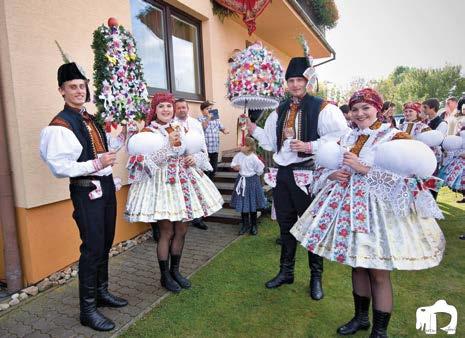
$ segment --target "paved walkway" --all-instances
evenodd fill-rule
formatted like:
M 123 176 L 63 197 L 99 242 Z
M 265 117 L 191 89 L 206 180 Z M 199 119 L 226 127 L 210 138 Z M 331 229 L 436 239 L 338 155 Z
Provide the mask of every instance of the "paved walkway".
M 69 283 L 51 289 L 34 297 L 5 313 L 0 313 L 0 337 L 106 337 L 117 335 L 155 306 L 159 301 L 169 294 L 165 289 L 161 288 L 159 280 L 160 276 L 156 256 L 156 243 L 150 239 L 121 254 L 110 259 L 110 290 L 116 294 L 126 298 L 129 302 L 129 306 L 118 309 L 104 308 L 100 311 L 116 322 L 116 329 L 109 333 L 99 333 L 79 324 L 78 290 L 76 279 Z M 181 271 L 186 275 L 190 275 L 204 265 L 215 255 L 237 238 L 238 225 L 210 223 L 210 228 L 206 231 L 191 227 L 188 233 L 181 265 Z

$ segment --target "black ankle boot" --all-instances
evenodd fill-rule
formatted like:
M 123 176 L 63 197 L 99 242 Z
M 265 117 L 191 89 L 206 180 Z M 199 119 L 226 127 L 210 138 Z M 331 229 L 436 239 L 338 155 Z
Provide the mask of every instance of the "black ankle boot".
M 250 231 L 250 225 L 249 214 L 247 213 L 241 213 L 242 223 L 241 230 L 240 228 L 239 235 L 242 235 Z
M 370 326 L 369 318 L 368 314 L 370 303 L 370 297 L 363 297 L 353 293 L 355 313 L 354 317 L 347 323 L 337 329 L 337 333 L 340 335 L 351 335 L 355 334 L 358 330 L 367 330 Z
M 179 271 L 181 255 L 171 255 L 171 262 L 170 271 L 171 275 L 176 282 L 183 288 L 187 289 L 191 287 L 191 283 L 190 282 L 187 278 L 183 277 Z
M 96 285 L 96 278 L 87 276 L 83 277 L 82 278 L 80 274 L 79 285 L 80 311 L 80 322 L 83 326 L 87 326 L 94 330 L 99 331 L 109 331 L 115 328 L 115 324 L 109 319 L 102 314 L 97 310 L 97 303 L 96 298 L 97 294 Z
M 280 268 L 279 273 L 272 279 L 265 284 L 266 287 L 270 289 L 279 287 L 284 284 L 292 284 L 294 281 L 294 276 L 295 254 L 295 248 L 289 247 L 284 240 L 281 247 Z
M 257 212 L 251 212 L 250 215 L 251 226 L 250 233 L 252 235 L 257 235 L 258 231 L 257 220 Z
M 159 264 L 161 276 L 161 280 L 160 281 L 162 286 L 168 290 L 176 293 L 181 291 L 181 287 L 180 286 L 172 277 L 169 271 L 168 265 L 168 261 L 166 260 L 162 261 L 158 260 Z
M 311 273 L 310 284 L 310 295 L 313 300 L 321 300 L 324 296 L 322 285 L 323 263 L 323 258 L 310 252 L 308 254 L 309 265 Z
M 127 300 L 116 296 L 112 294 L 108 291 L 108 260 L 107 260 L 99 266 L 97 277 L 97 306 L 100 307 L 117 307 L 115 308 L 127 306 L 128 304 Z
M 384 312 L 376 310 L 373 310 L 373 325 L 372 330 L 370 336 L 370 338 L 386 338 L 388 337 L 387 333 L 387 329 L 391 315 L 391 313 Z

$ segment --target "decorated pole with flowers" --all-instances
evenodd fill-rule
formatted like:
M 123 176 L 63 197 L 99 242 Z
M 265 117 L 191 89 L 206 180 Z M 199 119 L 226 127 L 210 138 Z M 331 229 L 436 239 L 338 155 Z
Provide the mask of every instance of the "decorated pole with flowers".
M 276 108 L 279 104 L 280 100 L 284 97 L 284 71 L 279 61 L 259 42 L 257 42 L 235 55 L 229 71 L 228 78 L 226 83 L 228 95 L 227 96 L 233 106 L 237 107 L 244 108 L 244 112 L 239 118 L 239 125 L 241 136 L 241 144 L 244 144 L 246 131 L 247 109 L 262 110 Z
M 119 25 L 115 18 L 109 18 L 108 26 L 102 25 L 94 31 L 92 47 L 94 51 L 94 77 L 95 95 L 94 100 L 98 111 L 96 117 L 108 132 L 119 124 L 123 125 L 129 122 L 144 120 L 149 108 L 148 93 L 144 79 L 141 61 L 136 52 L 136 45 L 133 36 L 123 26 Z

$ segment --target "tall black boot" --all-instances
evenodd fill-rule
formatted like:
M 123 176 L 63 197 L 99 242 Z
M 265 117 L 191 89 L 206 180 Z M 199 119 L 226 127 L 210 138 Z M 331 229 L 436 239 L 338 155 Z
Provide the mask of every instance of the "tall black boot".
M 388 337 L 387 333 L 387 329 L 391 315 L 391 313 L 384 312 L 373 309 L 373 325 L 372 330 L 370 336 L 370 338 L 386 338 Z
M 247 213 L 241 213 L 242 223 L 241 230 L 240 228 L 239 235 L 242 235 L 250 231 L 250 225 L 249 214 Z
M 324 296 L 322 285 L 323 263 L 323 258 L 311 252 L 308 252 L 309 267 L 311 272 L 310 285 L 310 295 L 313 300 L 321 300 Z
M 97 274 L 97 307 L 123 307 L 129 304 L 128 303 L 127 300 L 116 296 L 112 294 L 108 291 L 108 258 L 99 266 Z
M 257 220 L 257 212 L 251 212 L 250 215 L 250 219 L 251 225 L 250 234 L 253 235 L 257 235 L 258 231 Z
M 370 298 L 357 295 L 354 291 L 353 293 L 355 313 L 354 317 L 347 323 L 337 329 L 337 333 L 340 335 L 351 335 L 355 334 L 358 330 L 367 330 L 370 326 L 369 318 L 368 314 L 370 303 Z
M 97 303 L 96 299 L 97 295 L 97 290 L 96 286 L 97 282 L 97 276 L 93 275 L 90 276 L 80 273 L 79 280 L 80 315 L 80 321 L 83 326 L 87 326 L 98 331 L 109 331 L 115 328 L 115 324 L 97 310 Z
M 161 280 L 160 281 L 162 286 L 168 290 L 172 292 L 180 292 L 181 288 L 179 284 L 173 279 L 169 271 L 168 261 L 166 260 L 163 261 L 159 260 L 159 264 L 161 276 Z
M 179 271 L 181 255 L 171 255 L 170 270 L 171 275 L 176 282 L 183 288 L 187 289 L 191 287 L 191 283 L 190 282 L 187 278 L 183 277 Z
M 296 239 L 288 237 L 293 235 L 289 234 L 282 234 L 281 237 L 283 241 L 281 247 L 280 268 L 279 273 L 272 279 L 264 285 L 268 288 L 276 288 L 284 284 L 292 284 L 294 281 L 294 274 L 295 258 L 296 244 L 291 241 Z

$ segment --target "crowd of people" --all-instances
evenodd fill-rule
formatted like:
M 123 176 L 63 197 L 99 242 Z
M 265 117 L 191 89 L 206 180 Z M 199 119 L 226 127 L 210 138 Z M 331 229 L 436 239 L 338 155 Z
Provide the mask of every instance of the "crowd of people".
M 266 168 L 256 155 L 256 142 L 265 150 L 272 151 L 276 167 L 267 171 L 267 181 L 273 188 L 273 201 L 280 230 L 281 248 L 278 274 L 265 283 L 266 288 L 276 288 L 293 283 L 296 252 L 298 242 L 307 250 L 310 275 L 309 296 L 316 301 L 323 299 L 323 258 L 351 266 L 355 317 L 337 329 L 339 335 L 349 335 L 372 327 L 370 337 L 386 337 L 393 306 L 393 296 L 390 274 L 393 269 L 408 270 L 428 269 L 438 265 L 444 255 L 445 239 L 435 219 L 443 217 L 435 199 L 440 177 L 455 191 L 465 191 L 465 151 L 461 143 L 465 127 L 465 100 L 448 99 L 445 114 L 439 114 L 439 101 L 435 98 L 403 105 L 404 120 L 399 123 L 394 119 L 395 103 L 385 102 L 374 89 L 366 88 L 353 93 L 348 103 L 340 108 L 310 93 L 312 89 L 305 75 L 310 66 L 307 57 L 291 58 L 285 74 L 289 96 L 267 117 L 263 129 L 248 119 L 247 126 L 249 136 L 230 165 L 238 173 L 230 205 L 243 216 L 241 233 L 257 234 L 257 213 L 266 203 L 260 178 Z M 87 80 L 73 62 L 61 66 L 58 72 L 59 90 L 65 101 L 65 107 L 42 132 L 40 148 L 42 157 L 56 177 L 70 177 L 70 190 L 74 208 L 73 216 L 78 226 L 82 242 L 79 270 L 80 319 L 82 324 L 101 331 L 114 329 L 114 323 L 97 310 L 99 306 L 123 307 L 127 301 L 108 292 L 108 253 L 113 241 L 116 216 L 116 200 L 111 168 L 116 159 L 116 150 L 126 143 L 130 155 L 127 167 L 130 186 L 124 216 L 130 222 L 148 222 L 158 228 L 157 253 L 162 286 L 175 293 L 192 285 L 180 272 L 180 262 L 189 222 L 201 227 L 203 217 L 211 215 L 222 207 L 223 199 L 212 180 L 217 164 L 220 132 L 227 134 L 227 130 L 211 112 L 212 101 L 201 104 L 202 116 L 198 120 L 190 117 L 188 103 L 166 92 L 155 93 L 143 130 L 129 124 L 116 138 L 105 132 L 83 106 L 89 99 Z M 372 324 L 369 319 L 370 303 L 373 309 Z

